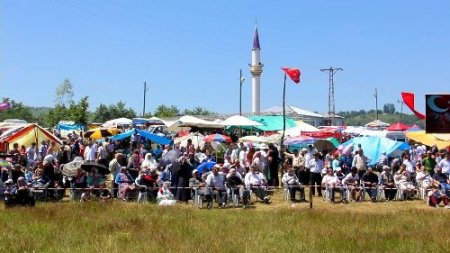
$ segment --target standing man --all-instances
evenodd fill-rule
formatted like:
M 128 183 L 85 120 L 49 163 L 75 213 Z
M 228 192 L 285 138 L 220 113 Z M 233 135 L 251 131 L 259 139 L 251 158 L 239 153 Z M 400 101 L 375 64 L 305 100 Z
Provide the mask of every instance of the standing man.
M 324 163 L 319 152 L 314 154 L 314 159 L 310 161 L 309 165 L 310 171 L 310 179 L 309 183 L 311 187 L 311 192 L 314 197 L 315 195 L 315 189 L 314 185 L 316 185 L 319 197 L 322 197 L 321 186 L 322 182 L 322 178 L 321 173 L 324 168 Z

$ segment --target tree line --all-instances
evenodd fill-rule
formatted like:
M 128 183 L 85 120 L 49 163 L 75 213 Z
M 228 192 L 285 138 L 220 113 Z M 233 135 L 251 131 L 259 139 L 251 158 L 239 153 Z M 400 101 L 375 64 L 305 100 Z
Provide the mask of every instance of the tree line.
M 83 97 L 78 101 L 73 101 L 74 93 L 73 86 L 69 79 L 65 79 L 55 90 L 54 107 L 50 108 L 42 107 L 31 107 L 17 101 L 7 98 L 3 98 L 3 102 L 9 101 L 12 107 L 8 110 L 0 112 L 0 121 L 7 119 L 22 119 L 28 122 L 35 122 L 45 127 L 53 127 L 61 120 L 73 121 L 77 123 L 86 124 L 94 122 L 100 123 L 117 118 L 135 118 L 143 115 L 139 115 L 131 107 L 127 107 L 125 101 L 120 101 L 115 104 L 106 105 L 101 103 L 93 112 L 88 112 L 89 104 L 89 96 Z M 162 118 L 175 117 L 183 115 L 214 115 L 217 114 L 199 106 L 189 109 L 181 110 L 177 105 L 167 105 L 161 104 L 155 108 L 154 113 L 145 113 L 144 118 L 149 118 L 153 116 Z M 379 119 L 388 123 L 392 123 L 400 121 L 409 124 L 416 124 L 423 127 L 423 122 L 413 115 L 400 113 L 396 111 L 394 104 L 388 103 L 383 106 L 383 110 L 378 110 Z M 357 111 L 343 111 L 336 114 L 343 117 L 346 125 L 363 125 L 375 119 L 376 117 L 376 110 L 371 110 L 367 111 L 363 110 Z
M 82 124 L 86 124 L 95 122 L 100 123 L 113 119 L 122 117 L 127 118 L 135 118 L 143 115 L 138 115 L 134 109 L 127 107 L 125 101 L 120 101 L 115 104 L 106 105 L 101 103 L 93 112 L 88 112 L 89 104 L 89 96 L 83 97 L 78 101 L 73 101 L 74 93 L 73 86 L 69 79 L 65 79 L 55 90 L 54 107 L 50 108 L 46 107 L 31 107 L 9 98 L 3 98 L 3 103 L 8 101 L 11 105 L 10 109 L 0 112 L 0 121 L 7 119 L 20 119 L 29 122 L 34 122 L 46 127 L 52 127 L 58 124 L 60 120 L 71 121 Z M 176 117 L 182 115 L 211 115 L 215 113 L 199 106 L 192 109 L 188 109 L 182 110 L 174 104 L 169 106 L 162 104 L 155 108 L 154 113 L 146 113 L 143 117 L 148 118 L 153 116 L 160 117 Z

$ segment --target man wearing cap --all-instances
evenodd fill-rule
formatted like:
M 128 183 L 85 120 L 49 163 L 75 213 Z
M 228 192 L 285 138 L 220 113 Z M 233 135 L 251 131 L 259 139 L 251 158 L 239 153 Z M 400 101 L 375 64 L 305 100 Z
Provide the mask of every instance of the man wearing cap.
M 384 190 L 385 196 L 385 200 L 387 201 L 393 201 L 396 195 L 397 189 L 396 189 L 394 177 L 391 171 L 391 167 L 390 167 L 386 165 L 382 167 L 383 171 L 380 175 L 379 179 L 379 183 Z
M 217 199 L 218 196 L 220 202 L 219 205 L 222 209 L 226 207 L 227 198 L 227 194 L 225 186 L 225 176 L 224 174 L 219 172 L 221 168 L 220 165 L 215 164 L 212 169 L 212 173 L 208 175 L 208 176 L 205 181 L 206 184 L 213 198 Z
M 300 193 L 300 201 L 305 201 L 304 187 L 301 185 L 297 177 L 293 168 L 294 167 L 290 167 L 287 172 L 283 175 L 282 180 L 282 181 L 285 186 L 289 191 L 291 203 L 296 201 L 295 196 L 297 189 Z

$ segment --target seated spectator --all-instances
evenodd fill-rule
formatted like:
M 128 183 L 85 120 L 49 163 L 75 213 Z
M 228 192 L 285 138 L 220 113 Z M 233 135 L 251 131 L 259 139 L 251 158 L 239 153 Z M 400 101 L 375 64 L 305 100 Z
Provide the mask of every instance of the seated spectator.
M 86 180 L 87 187 L 85 191 L 81 196 L 81 201 L 86 201 L 90 200 L 99 196 L 99 191 L 100 185 L 104 184 L 104 179 L 102 175 L 97 172 L 99 171 L 95 168 L 92 168 L 87 177 Z
M 355 167 L 351 167 L 351 172 L 346 175 L 342 182 L 343 185 L 350 191 L 351 199 L 351 200 L 355 201 L 359 201 L 361 196 L 361 189 L 359 185 L 359 180 L 358 169 Z
M 226 180 L 228 188 L 235 190 L 233 191 L 238 191 L 239 197 L 243 202 L 243 206 L 244 208 L 248 207 L 249 196 L 249 192 L 246 188 L 245 190 L 245 185 L 244 181 L 242 177 L 233 167 L 227 175 Z
M 33 188 L 44 189 L 42 188 L 47 188 L 50 182 L 46 175 L 44 175 L 44 170 L 39 167 L 35 170 L 35 173 L 33 177 L 31 178 L 33 179 L 32 184 Z
M 433 179 L 440 183 L 439 184 L 439 185 L 441 192 L 445 194 L 450 198 L 450 181 L 447 175 L 443 173 L 441 168 L 438 166 L 436 166 L 435 169 L 435 173 L 433 177 Z
M 326 190 L 327 194 L 330 198 L 330 202 L 333 203 L 335 202 L 335 192 L 340 192 L 341 196 L 343 202 L 346 202 L 345 195 L 345 188 L 343 188 L 341 182 L 338 177 L 334 174 L 333 175 L 333 171 L 332 167 L 327 169 L 327 173 L 322 179 L 322 183 L 321 181 L 322 188 Z M 335 169 L 340 169 L 340 166 Z
M 112 196 L 111 191 L 107 188 L 105 183 L 104 182 L 100 184 L 99 188 L 99 201 L 102 202 L 108 202 L 112 200 Z
M 17 183 L 17 179 L 20 177 L 24 177 L 25 175 L 23 170 L 22 169 L 22 165 L 20 164 L 16 164 L 13 166 L 13 170 L 11 170 L 11 179 L 15 182 L 13 183 Z
M 428 200 L 428 204 L 433 207 L 439 207 L 439 205 L 442 201 L 444 204 L 445 208 L 450 208 L 448 196 L 440 191 L 438 186 L 436 185 L 432 185 L 432 189 L 428 194 L 429 199 Z
M 168 164 L 164 169 L 159 176 L 158 184 L 161 188 L 163 184 L 165 182 L 171 182 L 172 180 L 172 174 L 171 170 L 172 164 Z
M 414 186 L 410 180 L 410 176 L 407 170 L 406 171 L 406 166 L 405 164 L 401 164 L 399 169 L 394 175 L 394 179 L 398 189 L 402 191 L 403 191 L 404 199 L 410 199 L 413 195 L 415 187 Z
M 383 172 L 380 174 L 379 181 L 380 186 L 384 189 L 385 197 L 386 201 L 391 201 L 395 198 L 397 190 L 395 184 L 394 176 L 391 171 L 392 169 L 388 166 L 383 166 Z
M 129 173 L 126 167 L 121 167 L 121 171 L 117 175 L 115 179 L 115 182 L 118 186 L 118 198 L 119 198 L 124 201 L 128 201 L 128 196 L 130 192 L 135 190 L 135 188 L 134 181 L 132 177 Z
M 377 185 L 379 181 L 378 176 L 373 172 L 373 168 L 372 167 L 368 167 L 366 172 L 362 177 L 361 181 L 363 185 L 364 189 L 368 194 L 371 199 L 372 203 L 376 201 L 377 193 Z
M 426 190 L 430 188 L 431 188 L 433 179 L 430 174 L 426 171 L 425 172 L 424 165 L 423 167 L 420 163 L 416 165 L 416 181 L 420 187 L 421 187 Z
M 141 170 L 138 176 L 135 180 L 135 184 L 141 192 L 147 192 L 147 194 L 151 194 L 152 197 L 156 197 L 157 192 L 158 188 L 157 187 L 158 175 L 156 169 L 151 170 L 146 168 Z
M 3 192 L 5 205 L 8 207 L 9 206 L 11 206 L 15 204 L 15 198 L 17 194 L 17 187 L 13 180 L 11 179 L 9 179 L 5 181 L 5 191 Z
M 172 192 L 170 190 L 170 182 L 164 182 L 162 186 L 158 191 L 157 196 L 157 201 L 159 206 L 171 206 L 176 204 L 176 200 L 174 200 L 174 196 Z
M 226 207 L 227 197 L 227 193 L 225 185 L 225 176 L 224 174 L 219 172 L 220 168 L 221 169 L 220 165 L 216 164 L 212 169 L 212 173 L 208 175 L 208 176 L 205 181 L 206 184 L 209 190 L 209 194 L 214 198 L 219 199 L 219 207 L 224 208 Z
M 189 188 L 191 188 L 193 197 L 195 195 L 195 191 L 203 198 L 209 203 L 212 201 L 212 198 L 207 187 L 206 186 L 205 180 L 199 175 L 198 170 L 193 170 L 192 172 L 192 176 L 189 180 Z M 212 205 L 208 205 L 209 208 Z
M 250 189 L 255 192 L 256 196 L 264 202 L 264 203 L 269 204 L 270 202 L 270 198 L 267 194 L 267 187 L 268 183 L 266 178 L 265 177 L 257 168 L 255 164 L 251 164 L 253 165 L 250 165 L 250 172 L 247 173 L 244 180 L 247 189 Z
M 283 175 L 282 180 L 283 183 L 285 187 L 289 190 L 290 198 L 291 201 L 294 202 L 296 201 L 295 196 L 297 191 L 301 192 L 300 193 L 300 201 L 304 202 L 305 200 L 304 188 L 300 183 L 298 178 L 296 175 L 295 170 L 294 168 L 290 166 L 287 172 Z

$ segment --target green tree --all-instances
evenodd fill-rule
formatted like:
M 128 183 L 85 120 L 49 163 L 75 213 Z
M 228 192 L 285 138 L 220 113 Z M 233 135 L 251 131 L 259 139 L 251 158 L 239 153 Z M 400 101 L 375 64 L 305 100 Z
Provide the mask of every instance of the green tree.
M 396 110 L 395 107 L 395 105 L 391 103 L 386 103 L 388 104 L 384 104 L 383 107 L 383 113 L 388 114 L 394 114 Z
M 55 108 L 50 109 L 47 115 L 42 117 L 41 119 L 42 124 L 46 127 L 52 127 L 58 124 L 59 121 L 64 120 L 70 120 L 68 116 L 67 109 L 64 105 L 58 104 L 53 107 Z
M 169 107 L 163 104 L 161 105 L 160 105 L 155 109 L 154 116 L 159 117 L 175 117 L 179 115 L 180 115 L 180 111 L 178 107 L 174 105 L 172 105 Z
M 70 106 L 67 111 L 69 120 L 73 121 L 80 124 L 86 125 L 88 122 L 88 109 L 89 107 L 88 96 L 81 98 L 79 102 L 77 103 L 72 102 Z
M 185 115 L 209 115 L 213 114 L 212 112 L 202 107 L 198 106 L 191 110 L 185 109 L 183 113 Z
M 126 104 L 122 101 L 120 101 L 116 104 L 112 104 L 108 106 L 101 104 L 98 106 L 92 116 L 92 121 L 95 122 L 104 122 L 112 119 L 124 117 L 125 118 L 132 118 L 136 117 L 136 112 L 131 108 L 126 108 Z
M 2 121 L 6 119 L 20 119 L 24 120 L 28 122 L 33 122 L 37 119 L 34 118 L 32 113 L 30 107 L 26 106 L 21 102 L 17 102 L 8 98 L 2 98 L 2 102 L 9 102 L 11 106 L 8 110 L 0 111 L 0 121 Z

